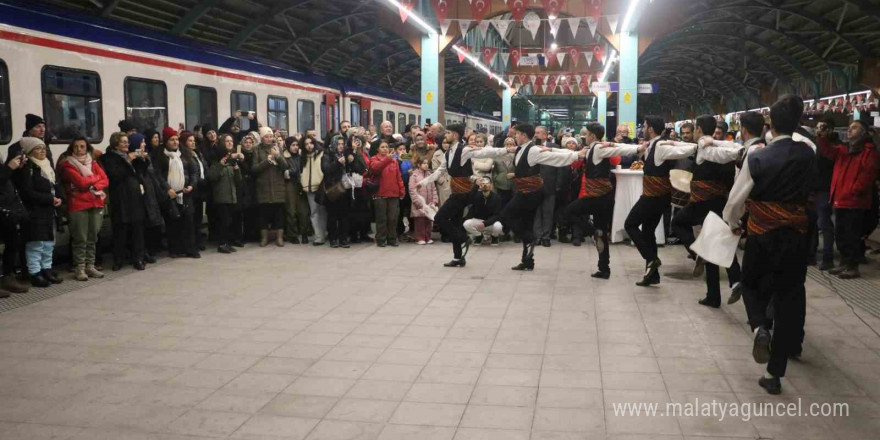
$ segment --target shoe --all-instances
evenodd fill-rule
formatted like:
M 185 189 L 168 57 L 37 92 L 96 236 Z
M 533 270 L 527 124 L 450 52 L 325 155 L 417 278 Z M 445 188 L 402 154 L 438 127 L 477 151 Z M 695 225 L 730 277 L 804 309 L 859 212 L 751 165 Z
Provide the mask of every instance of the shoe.
M 550 239 L 542 239 L 541 241 L 541 245 L 544 247 L 551 247 L 551 243 Z
M 469 236 L 463 244 L 462 254 L 462 258 L 465 258 L 469 250 L 469 249 L 473 243 L 473 239 Z
M 419 245 L 426 245 L 426 242 L 424 240 L 420 240 L 416 243 Z
M 716 301 L 711 299 L 707 296 L 702 299 L 698 300 L 698 303 L 701 305 L 714 308 L 720 308 L 720 299 Z
M 284 239 L 283 236 L 283 229 L 279 229 L 275 231 L 276 233 L 276 241 L 275 243 L 277 247 L 284 247 L 285 245 Z
M 45 278 L 53 284 L 59 284 L 63 282 L 64 281 L 60 278 L 59 274 L 51 270 L 47 270 L 45 269 L 41 272 Z
M 44 277 L 44 276 L 41 272 L 39 273 L 30 275 L 30 282 L 33 287 L 39 287 L 43 288 L 48 287 L 51 285 L 50 281 Z
M 433 240 L 429 240 L 428 239 L 427 244 L 433 244 L 434 242 Z
M 380 247 L 386 247 L 386 243 L 384 242 L 377 242 L 377 246 Z
M 259 246 L 262 247 L 266 247 L 268 244 L 268 230 L 264 229 L 260 231 L 260 239 Z
M 681 241 L 679 238 L 675 237 L 671 237 L 666 240 L 666 245 L 676 245 L 681 243 Z
M 7 298 L 8 298 L 11 296 L 11 292 L 3 290 L 0 290 L 0 299 Z
M 118 262 L 114 262 L 113 266 L 112 267 L 112 271 L 118 271 L 122 269 L 122 264 Z
M 610 278 L 610 272 L 598 271 L 591 274 L 592 279 L 593 278 L 606 279 L 606 280 Z
M 218 253 L 229 254 L 233 252 L 229 245 L 224 244 L 218 247 L 217 250 Z
M 173 259 L 183 258 L 185 255 L 186 254 L 174 253 L 169 253 L 169 257 Z
M 705 268 L 705 262 L 700 256 L 696 256 L 694 268 L 692 274 L 694 278 L 699 278 L 704 274 Z
M 295 237 L 290 238 L 289 241 L 292 244 L 300 244 L 300 242 L 299 238 L 294 236 Z
M 329 248 L 337 248 L 339 247 L 336 241 L 334 240 L 330 240 Z
M 349 244 L 348 240 L 343 240 L 339 242 L 339 246 L 342 248 L 350 248 L 350 244 Z
M 648 286 L 658 284 L 660 283 L 659 267 L 663 264 L 658 258 L 646 264 L 646 272 L 642 280 L 636 283 L 637 286 L 645 287 Z
M 132 267 L 136 270 L 141 271 L 145 270 L 146 266 L 145 266 L 144 262 L 140 261 L 139 262 L 135 262 Z
M 459 259 L 454 259 L 448 263 L 444 263 L 443 267 L 465 267 L 466 265 L 466 260 L 463 258 Z
M 88 281 L 89 279 L 88 275 L 86 274 L 85 269 L 84 267 L 77 267 L 75 270 L 75 277 L 74 275 L 75 280 L 80 281 Z
M 645 275 L 642 280 L 636 283 L 637 286 L 644 287 L 655 285 L 660 283 L 660 279 L 659 272 L 653 276 Z
M 769 330 L 763 327 L 759 327 L 755 334 L 753 346 L 753 359 L 760 364 L 765 364 L 769 361 L 770 355 L 770 347 L 772 338 Z
M 201 257 L 200 253 L 198 252 L 194 252 L 192 253 L 188 253 L 186 256 L 189 258 L 196 259 L 200 259 Z
M 531 260 L 527 262 L 522 262 L 518 264 L 518 265 L 511 268 L 512 270 L 517 271 L 530 271 L 534 270 L 534 262 L 535 261 Z
M 838 277 L 840 279 L 851 279 L 860 278 L 860 272 L 857 266 L 856 268 L 849 269 L 839 274 Z
M 388 242 L 388 246 L 394 247 L 398 247 L 399 246 L 398 242 L 394 241 L 395 242 Z
M 242 248 L 246 246 L 245 245 L 242 241 L 238 240 L 234 241 L 232 241 L 231 245 L 238 248 Z
M 307 235 L 301 235 L 300 240 L 301 244 L 307 244 L 309 243 Z
M 237 249 L 234 247 L 230 245 L 227 245 L 228 249 L 233 253 L 237 252 Z
M 206 246 L 204 244 L 200 244 L 199 246 L 198 244 L 198 247 L 200 251 L 204 251 L 206 250 Z
M 580 238 L 576 238 L 571 241 L 573 246 L 580 247 L 582 244 L 582 239 Z
M 822 263 L 819 264 L 818 269 L 821 271 L 827 271 L 835 267 L 833 261 L 827 261 L 823 260 Z
M 150 264 L 154 264 L 157 262 L 157 258 L 154 256 L 150 254 L 145 254 L 144 260 L 145 262 Z
M 322 246 L 324 243 L 325 242 L 313 241 L 313 246 Z
M 104 278 L 105 274 L 97 269 L 95 265 L 89 264 L 87 264 L 85 268 L 85 272 L 88 277 L 91 278 Z
M 499 241 L 499 237 L 497 237 L 493 236 L 491 241 L 491 245 L 494 246 L 499 246 L 500 242 Z
M 739 301 L 742 295 L 742 286 L 741 282 L 736 282 L 732 288 L 730 297 L 727 302 L 728 305 L 733 304 Z
M 842 273 L 848 269 L 845 265 L 841 264 L 841 266 L 838 266 L 828 270 L 828 274 L 836 276 Z
M 10 275 L 3 276 L 2 281 L 0 281 L 0 286 L 3 290 L 8 291 L 14 293 L 27 293 L 29 290 L 29 286 L 16 279 L 14 275 L 10 274 Z
M 474 244 L 481 245 L 483 242 L 483 236 L 477 236 L 473 241 Z
M 769 379 L 765 377 L 761 377 L 758 382 L 759 386 L 765 389 L 768 393 L 772 395 L 776 395 L 780 394 L 782 390 L 781 383 L 780 379 L 776 377 Z

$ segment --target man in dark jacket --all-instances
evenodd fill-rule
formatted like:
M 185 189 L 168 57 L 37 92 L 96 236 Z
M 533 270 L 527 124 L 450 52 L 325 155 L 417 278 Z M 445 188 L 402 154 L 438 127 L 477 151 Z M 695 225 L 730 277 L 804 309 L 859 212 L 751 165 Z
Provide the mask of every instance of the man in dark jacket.
M 502 207 L 501 198 L 498 194 L 492 191 L 492 179 L 484 176 L 479 182 L 479 191 L 473 191 L 469 194 L 470 198 L 468 213 L 462 225 L 469 235 L 476 238 L 476 243 L 489 244 L 489 237 L 491 237 L 491 245 L 495 246 L 499 245 L 499 238 L 503 232 L 503 227 L 500 216 Z
M 50 145 L 52 137 L 48 132 L 46 127 L 45 120 L 39 116 L 31 114 L 26 114 L 26 119 L 25 130 L 22 135 L 22 137 L 33 137 L 42 140 L 47 147 L 47 157 L 54 168 L 54 161 Z M 10 145 L 7 153 L 7 157 L 14 157 L 22 153 L 22 149 L 20 141 Z
M 824 271 L 834 268 L 833 256 L 834 252 L 834 224 L 832 218 L 832 208 L 830 202 L 830 193 L 834 162 L 823 155 L 819 154 L 816 161 L 817 167 L 817 174 L 811 189 L 811 197 L 814 202 L 811 214 L 811 233 L 810 264 L 816 264 L 816 257 L 819 241 L 819 232 L 821 229 L 823 246 L 822 253 L 822 259 L 818 269 Z M 818 122 L 816 129 L 817 133 L 828 133 L 828 140 L 834 145 L 839 144 L 839 138 L 833 130 L 833 125 L 829 122 Z
M 552 246 L 550 240 L 554 225 L 554 212 L 556 201 L 557 182 L 560 180 L 558 175 L 566 173 L 565 167 L 559 167 L 544 165 L 540 165 L 540 174 L 543 180 L 544 184 L 542 188 L 543 196 L 541 205 L 535 214 L 534 225 L 535 241 L 546 247 Z M 548 148 L 559 148 L 559 145 L 553 143 L 546 127 L 542 126 L 537 126 L 535 130 L 536 145 Z
M 0 237 L 4 244 L 2 275 L 2 281 L 0 281 L 0 298 L 9 297 L 9 292 L 16 293 L 25 293 L 30 289 L 27 285 L 16 279 L 15 271 L 17 264 L 17 258 L 23 247 L 23 243 L 21 235 L 21 223 L 27 221 L 27 213 L 12 180 L 13 171 L 22 167 L 25 157 L 21 154 L 14 156 L 9 156 L 5 164 L 0 165 Z

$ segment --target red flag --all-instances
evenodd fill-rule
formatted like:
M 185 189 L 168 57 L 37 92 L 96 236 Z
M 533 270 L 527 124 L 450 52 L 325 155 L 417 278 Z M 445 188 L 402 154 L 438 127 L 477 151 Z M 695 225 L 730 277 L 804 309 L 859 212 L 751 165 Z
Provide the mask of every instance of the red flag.
M 570 59 L 575 67 L 577 67 L 579 62 L 579 59 L 581 55 L 579 50 L 577 46 L 573 46 L 565 48 L 567 51 Z
M 487 66 L 491 66 L 492 63 L 498 50 L 497 48 L 493 47 L 484 47 L 482 50 L 482 57 L 484 62 Z
M 545 75 L 538 75 L 534 84 L 536 87 L 541 86 L 545 83 Z
M 528 84 L 528 75 L 526 74 L 523 74 L 519 75 L 520 84 L 524 86 L 524 85 Z
M 603 8 L 602 4 L 602 0 L 589 0 L 589 4 L 587 6 L 588 10 L 588 14 L 592 16 L 595 20 L 597 24 L 601 16 Z
M 556 63 L 558 63 L 558 59 L 557 61 L 556 56 L 558 49 L 559 48 L 555 49 L 551 46 L 550 46 L 545 49 L 546 64 L 548 67 L 555 62 Z
M 526 2 L 529 0 L 512 0 L 512 4 L 510 6 L 511 12 L 513 17 L 516 22 L 522 22 L 523 18 L 526 13 Z
M 604 47 L 600 45 L 597 45 L 592 48 L 592 51 L 595 59 L 599 61 L 604 63 Z
M 458 56 L 459 62 L 462 63 L 465 59 L 465 54 L 469 52 L 470 52 L 470 47 L 466 46 L 457 46 L 462 50 L 456 52 Z
M 510 56 L 513 62 L 512 67 L 513 68 L 517 67 L 520 59 L 521 57 L 521 49 L 519 48 L 512 48 L 510 51 Z
M 431 5 L 433 8 L 438 21 L 442 23 L 446 18 L 448 14 L 449 10 L 449 0 L 431 0 Z
M 550 75 L 549 78 L 548 85 L 551 89 L 555 89 L 556 86 L 558 82 L 558 75 Z
M 401 7 L 399 7 L 399 11 L 402 22 L 406 23 L 409 13 L 413 8 L 415 4 L 415 0 L 400 0 Z
M 565 0 L 542 0 L 543 6 L 549 18 L 550 17 L 558 17 L 560 13 L 564 6 Z
M 582 90 L 584 90 L 588 89 L 590 84 L 589 83 L 591 79 L 591 75 L 587 73 L 581 73 L 580 76 L 581 80 L 580 81 L 580 86 Z
M 470 7 L 473 19 L 478 23 L 482 21 L 483 18 L 488 11 L 490 6 L 490 0 L 471 0 Z

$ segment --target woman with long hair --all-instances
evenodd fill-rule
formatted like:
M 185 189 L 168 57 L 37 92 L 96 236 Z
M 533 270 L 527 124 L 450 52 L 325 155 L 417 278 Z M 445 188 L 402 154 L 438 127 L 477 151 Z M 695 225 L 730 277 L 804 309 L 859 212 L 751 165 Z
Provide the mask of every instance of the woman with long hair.
M 243 184 L 238 203 L 242 213 L 242 218 L 243 230 L 242 235 L 245 241 L 255 242 L 259 241 L 260 219 L 259 207 L 256 197 L 256 189 L 255 176 L 252 172 L 252 167 L 256 151 L 256 147 L 259 143 L 259 135 L 255 132 L 251 132 L 242 137 L 239 145 L 237 151 L 244 156 L 242 167 Z
M 300 178 L 303 189 L 306 193 L 310 209 L 310 219 L 314 232 L 313 245 L 317 246 L 323 245 L 327 235 L 326 222 L 327 224 L 327 213 L 325 207 L 319 203 L 318 195 L 323 179 L 323 171 L 321 165 L 324 151 L 318 147 L 315 139 L 310 136 L 304 136 L 301 140 L 300 154 L 301 156 L 301 174 Z
M 327 212 L 327 224 L 328 238 L 331 248 L 350 248 L 348 235 L 349 225 L 349 214 L 352 198 L 350 189 L 346 190 L 339 196 L 334 198 L 332 189 L 342 184 L 343 176 L 349 173 L 349 165 L 355 160 L 353 155 L 345 156 L 345 140 L 343 136 L 339 135 L 330 140 L 322 159 L 321 164 L 323 175 L 322 189 L 325 194 L 325 208 Z
M 236 252 L 234 245 L 240 238 L 236 233 L 241 234 L 241 214 L 237 206 L 239 190 L 242 180 L 240 161 L 244 158 L 242 154 L 236 152 L 234 148 L 234 140 L 231 135 L 225 134 L 219 137 L 217 145 L 213 147 L 213 161 L 209 168 L 208 177 L 211 182 L 211 186 L 214 214 L 216 240 L 218 244 L 218 252 L 226 254 Z
M 353 199 L 351 204 L 350 215 L 351 219 L 349 227 L 350 243 L 370 242 L 370 225 L 373 212 L 371 208 L 371 198 L 365 186 L 353 189 Z M 351 135 L 346 142 L 345 157 L 351 156 L 353 159 L 349 166 L 350 173 L 365 176 L 370 159 L 365 149 L 367 143 L 365 139 L 362 135 Z
M 78 136 L 70 143 L 64 156 L 60 159 L 58 167 L 64 187 L 67 200 L 70 236 L 72 248 L 72 257 L 76 281 L 86 281 L 90 278 L 103 278 L 104 274 L 95 268 L 97 237 L 102 225 L 106 196 L 104 190 L 109 186 L 109 179 L 102 168 L 95 159 L 93 146 L 82 136 Z
M 192 193 L 193 207 L 193 235 L 196 248 L 200 250 L 205 250 L 203 231 L 206 204 L 211 198 L 209 181 L 207 180 L 208 164 L 205 155 L 209 151 L 205 145 L 209 142 L 207 138 L 203 138 L 203 144 L 199 145 L 194 133 L 192 133 L 186 138 L 181 137 L 180 141 L 182 146 L 190 152 L 191 161 L 198 178 L 197 182 Z M 213 143 L 210 145 L 216 145 L 218 139 L 214 131 L 210 129 L 209 134 L 213 133 Z
M 198 182 L 199 175 L 192 157 L 192 150 L 188 148 L 180 148 L 181 137 L 185 142 L 195 142 L 193 132 L 183 132 L 180 136 L 170 127 L 166 127 L 163 131 L 164 147 L 154 154 L 154 162 L 157 168 L 158 175 L 166 181 L 170 188 L 176 194 L 174 202 L 165 213 L 166 237 L 168 243 L 169 255 L 173 258 L 187 257 L 194 258 L 201 258 L 195 243 L 193 220 L 193 193 Z

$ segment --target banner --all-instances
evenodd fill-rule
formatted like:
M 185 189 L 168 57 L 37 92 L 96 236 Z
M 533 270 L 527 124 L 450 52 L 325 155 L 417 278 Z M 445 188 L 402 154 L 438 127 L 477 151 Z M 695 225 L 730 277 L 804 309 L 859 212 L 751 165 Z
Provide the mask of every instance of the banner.
M 448 15 L 449 9 L 449 0 L 431 0 L 430 2 L 432 7 L 439 22 L 443 22 Z
M 597 45 L 592 48 L 592 50 L 593 56 L 604 64 L 605 62 L 605 51 L 603 46 L 601 45 Z
M 530 12 L 526 14 L 523 20 L 523 24 L 525 28 L 529 31 L 533 40 L 536 36 L 541 24 L 541 20 L 539 16 L 534 12 Z
M 503 66 L 506 70 L 510 56 L 510 53 L 503 52 L 500 54 L 502 59 L 503 65 Z
M 532 67 L 539 66 L 539 59 L 537 55 L 524 55 L 519 58 L 518 66 L 523 66 Z
M 563 66 L 565 57 L 567 54 L 567 52 L 563 50 L 562 51 L 558 51 L 556 54 L 556 58 L 559 65 L 561 67 Z
M 555 19 L 549 19 L 548 21 L 550 29 L 550 32 L 553 37 L 556 38 L 560 27 L 562 22 L 562 19 L 557 18 Z
M 530 82 L 534 87 L 537 83 L 537 76 L 535 75 L 530 75 L 529 78 Z
M 490 22 L 488 21 L 480 21 L 477 26 L 482 36 L 482 41 L 484 41 L 487 39 L 489 27 L 490 27 Z
M 487 66 L 491 66 L 497 52 L 498 52 L 498 48 L 492 47 L 483 47 L 482 52 L 482 57 L 484 62 Z
M 440 25 L 441 35 L 445 37 L 451 24 L 451 20 L 446 19 L 448 20 L 441 20 Z
M 458 20 L 458 23 L 461 37 L 464 38 L 467 33 L 472 21 L 470 20 Z
M 491 0 L 470 0 L 471 2 L 470 7 L 473 19 L 477 22 L 481 22 L 483 18 L 488 11 L 490 6 Z
M 529 0 L 512 0 L 512 3 L 510 7 L 512 16 L 516 22 L 522 22 L 524 17 L 526 13 L 526 2 Z
M 503 20 L 499 18 L 492 21 L 492 23 L 496 30 L 500 34 L 501 38 L 507 41 L 507 35 L 511 21 L 507 20 Z
M 619 14 L 614 14 L 616 15 L 610 15 L 606 16 L 606 20 L 607 20 L 612 33 L 612 34 L 617 33 L 617 27 L 619 20 Z
M 587 0 L 590 2 L 587 6 L 588 13 L 593 19 L 595 23 L 599 23 L 599 20 L 602 14 L 602 0 Z
M 572 62 L 575 67 L 577 67 L 579 62 L 580 56 L 580 52 L 576 46 L 566 47 L 566 51 Z
M 583 52 L 584 56 L 585 55 L 587 62 L 586 67 L 590 67 L 593 57 L 593 53 L 592 51 Z
M 576 39 L 577 37 L 578 32 L 581 18 L 574 17 L 576 18 L 567 18 L 566 20 L 568 24 L 572 34 L 573 38 Z
M 514 69 L 516 66 L 520 65 L 521 52 L 521 48 L 512 48 L 510 52 L 510 57 L 512 58 L 513 64 Z
M 595 37 L 598 24 L 598 21 L 593 17 L 588 17 L 585 19 L 588 25 L 589 31 L 590 29 L 591 36 Z
M 546 13 L 547 13 L 548 17 L 558 17 L 560 13 L 564 6 L 565 0 L 541 0 Z

